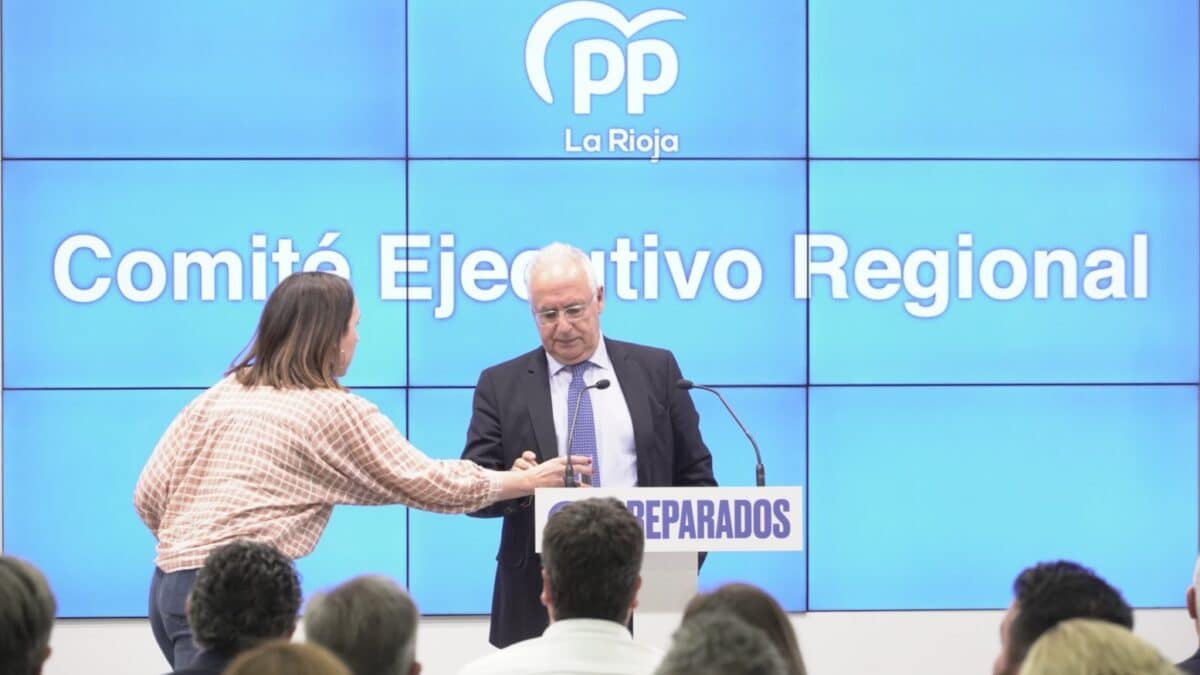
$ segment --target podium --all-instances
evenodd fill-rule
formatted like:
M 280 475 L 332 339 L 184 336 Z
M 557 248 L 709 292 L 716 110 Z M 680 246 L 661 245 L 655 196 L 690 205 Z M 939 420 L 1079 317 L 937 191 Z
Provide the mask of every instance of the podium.
M 535 551 L 542 551 L 542 531 L 550 515 L 570 502 L 589 498 L 612 497 L 622 502 L 642 523 L 645 545 L 641 586 L 633 623 L 634 637 L 639 642 L 664 649 L 668 649 L 671 634 L 678 627 L 684 607 L 697 593 L 698 553 L 725 551 L 803 551 L 804 537 L 803 491 L 801 487 L 771 487 L 540 488 L 535 493 Z

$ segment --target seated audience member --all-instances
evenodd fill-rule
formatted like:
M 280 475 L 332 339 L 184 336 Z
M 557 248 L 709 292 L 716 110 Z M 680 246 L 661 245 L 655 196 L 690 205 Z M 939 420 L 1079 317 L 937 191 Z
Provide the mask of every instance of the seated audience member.
M 306 641 L 325 647 L 347 665 L 354 675 L 418 675 L 421 669 L 415 658 L 416 634 L 418 615 L 416 607 L 406 592 L 390 579 L 376 576 L 362 576 L 349 581 L 325 593 L 317 595 L 308 603 L 304 618 Z
M 1179 671 L 1152 646 L 1136 636 L 1128 629 L 1109 622 L 1092 619 L 1071 619 L 1059 623 L 1042 634 L 1031 647 L 1019 671 L 1020 675 L 1178 675 Z
M 756 586 L 742 583 L 731 583 L 724 585 L 709 593 L 699 594 L 689 603 L 684 612 L 684 620 L 703 612 L 715 611 L 731 613 L 751 625 L 763 631 L 779 651 L 785 662 L 787 675 L 807 675 L 792 623 L 778 602 L 770 595 Z
M 293 561 L 270 544 L 239 540 L 215 549 L 208 555 L 198 573 L 188 601 L 188 619 L 193 638 L 201 650 L 189 665 L 174 672 L 191 675 L 218 675 L 239 654 L 267 641 L 290 637 L 294 631 L 301 602 L 301 586 Z
M 56 612 L 56 601 L 45 578 L 32 564 L 10 556 L 0 556 L 0 673 L 7 675 L 39 675 L 50 653 L 49 640 Z
M 222 674 L 227 675 L 351 675 L 350 670 L 333 654 L 319 645 L 286 642 L 281 639 L 264 643 L 239 655 Z
M 541 600 L 548 610 L 550 624 L 540 637 L 519 642 L 465 666 L 461 675 L 540 674 L 556 673 L 621 675 L 652 672 L 662 655 L 660 650 L 634 642 L 627 626 L 641 585 L 640 573 L 643 556 L 643 533 L 640 523 L 617 499 L 591 499 L 570 503 L 549 517 L 543 535 Z
M 732 613 L 724 611 L 710 611 L 695 614 L 685 619 L 673 635 L 670 648 L 654 675 L 786 675 L 788 669 L 783 658 L 765 632 L 747 623 Z
M 1200 587 L 1200 558 L 1198 558 L 1194 569 L 1192 585 L 1188 589 L 1186 593 L 1186 603 L 1188 614 L 1192 621 L 1198 635 L 1200 635 L 1200 611 L 1198 611 L 1198 601 L 1197 594 Z M 1200 675 L 1200 649 L 1195 654 L 1177 665 L 1180 670 L 1191 675 Z
M 1129 628 L 1133 626 L 1132 610 L 1118 591 L 1089 569 L 1070 561 L 1042 562 L 1022 571 L 1014 582 L 1014 598 L 1001 624 L 1001 651 L 994 663 L 993 675 L 1015 675 L 1031 645 L 1046 631 L 1062 621 L 1075 618 L 1090 618 L 1105 621 Z

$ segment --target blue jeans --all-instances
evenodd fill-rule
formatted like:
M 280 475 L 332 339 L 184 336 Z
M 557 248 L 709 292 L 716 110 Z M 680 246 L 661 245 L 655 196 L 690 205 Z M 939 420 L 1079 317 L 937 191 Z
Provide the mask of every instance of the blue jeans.
M 150 588 L 149 607 L 149 619 L 154 636 L 163 655 L 174 670 L 185 668 L 190 665 L 199 650 L 192 641 L 192 635 L 187 619 L 186 605 L 188 596 L 194 584 L 198 570 L 187 570 L 165 574 L 156 567 Z

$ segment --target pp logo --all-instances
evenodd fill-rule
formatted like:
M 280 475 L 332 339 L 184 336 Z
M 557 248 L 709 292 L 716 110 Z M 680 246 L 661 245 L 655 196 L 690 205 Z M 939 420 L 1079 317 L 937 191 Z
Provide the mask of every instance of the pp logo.
M 615 42 L 604 39 L 586 39 L 576 43 L 573 50 L 574 112 L 578 115 L 591 114 L 591 97 L 612 94 L 627 80 L 627 112 L 631 115 L 645 114 L 645 97 L 666 94 L 674 85 L 678 75 L 678 57 L 671 45 L 659 39 L 643 39 L 630 41 L 625 51 Z M 612 26 L 629 39 L 648 27 L 666 21 L 683 21 L 686 17 L 677 11 L 666 9 L 653 9 L 628 19 L 619 11 L 604 3 L 588 0 L 576 0 L 553 7 L 536 20 L 527 38 L 525 50 L 525 66 L 528 79 L 536 94 L 549 105 L 554 102 L 545 67 L 545 53 L 552 36 L 564 26 L 577 20 L 590 19 L 602 21 Z M 592 79 L 591 64 L 593 56 L 603 56 L 607 71 L 601 79 Z M 655 56 L 660 64 L 659 76 L 646 80 L 646 63 L 649 56 Z

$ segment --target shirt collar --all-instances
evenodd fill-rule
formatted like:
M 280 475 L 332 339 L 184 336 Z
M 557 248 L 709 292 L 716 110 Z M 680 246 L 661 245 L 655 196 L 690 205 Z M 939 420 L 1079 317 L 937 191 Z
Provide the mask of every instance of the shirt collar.
M 607 351 L 606 342 L 602 333 L 599 336 L 598 345 L 593 355 L 586 360 L 594 365 L 594 367 L 611 372 L 613 369 L 611 359 Z M 556 375 L 563 369 L 569 367 L 557 361 L 548 351 L 545 351 L 548 367 L 548 371 L 552 377 Z
M 632 636 L 625 625 L 612 621 L 600 619 L 575 618 L 552 622 L 545 630 L 543 635 L 549 637 L 567 634 L 577 634 L 584 633 L 612 635 L 632 642 Z

